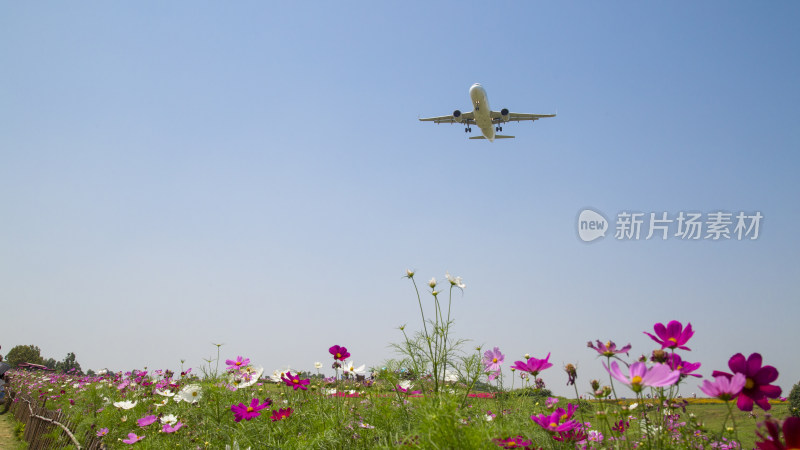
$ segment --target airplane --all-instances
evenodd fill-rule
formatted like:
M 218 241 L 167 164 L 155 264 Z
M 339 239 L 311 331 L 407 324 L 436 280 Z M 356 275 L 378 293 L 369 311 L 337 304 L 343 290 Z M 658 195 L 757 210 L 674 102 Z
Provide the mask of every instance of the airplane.
M 502 124 L 511 121 L 523 121 L 528 120 L 533 121 L 543 118 L 555 117 L 557 114 L 536 114 L 514 113 L 505 108 L 499 111 L 491 111 L 485 89 L 478 83 L 474 83 L 468 91 L 474 108 L 472 112 L 463 113 L 459 110 L 455 110 L 452 115 L 426 118 L 420 118 L 419 121 L 431 121 L 438 124 L 443 123 L 460 123 L 465 125 L 465 132 L 472 132 L 471 124 L 476 124 L 483 135 L 470 137 L 469 139 L 486 139 L 492 142 L 496 139 L 513 138 L 515 136 L 501 135 L 495 133 L 502 131 Z

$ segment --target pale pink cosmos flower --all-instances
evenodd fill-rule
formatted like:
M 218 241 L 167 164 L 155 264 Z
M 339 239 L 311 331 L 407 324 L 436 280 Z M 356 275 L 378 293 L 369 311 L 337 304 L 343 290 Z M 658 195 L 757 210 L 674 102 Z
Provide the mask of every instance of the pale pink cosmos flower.
M 633 391 L 639 393 L 645 386 L 656 387 L 660 387 L 672 385 L 680 379 L 680 371 L 676 370 L 671 370 L 667 365 L 661 364 L 656 364 L 648 370 L 645 363 L 639 362 L 633 363 L 629 368 L 629 376 L 627 376 L 621 371 L 617 362 L 613 361 L 610 369 L 603 362 L 603 367 L 615 378 L 625 384 L 630 386 Z
M 703 392 L 711 397 L 714 397 L 722 400 L 727 401 L 737 397 L 744 387 L 746 382 L 746 376 L 741 373 L 736 373 L 730 378 L 721 375 L 715 377 L 715 381 L 711 382 L 707 380 L 703 380 L 703 384 L 698 388 Z
M 504 355 L 500 351 L 498 347 L 496 347 L 492 350 L 488 350 L 484 353 L 483 362 L 485 366 L 485 370 L 488 372 L 495 372 L 500 370 L 500 366 L 504 361 Z

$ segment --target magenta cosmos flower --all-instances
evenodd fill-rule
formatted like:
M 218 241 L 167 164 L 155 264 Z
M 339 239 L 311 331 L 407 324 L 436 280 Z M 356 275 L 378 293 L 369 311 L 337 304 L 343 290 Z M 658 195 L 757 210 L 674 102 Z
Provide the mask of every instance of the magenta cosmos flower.
M 728 401 L 736 397 L 741 391 L 745 385 L 746 381 L 746 377 L 741 373 L 737 373 L 730 378 L 723 376 L 716 376 L 714 383 L 703 379 L 703 384 L 698 388 L 707 395 L 726 401 Z
M 678 348 L 686 350 L 691 350 L 684 345 L 694 334 L 691 323 L 687 323 L 685 330 L 680 322 L 673 320 L 665 326 L 661 323 L 654 324 L 654 330 L 657 337 L 647 332 L 643 332 L 653 339 L 653 340 L 661 345 L 662 349 L 667 348 L 673 349 Z
M 273 421 L 279 421 L 290 416 L 292 414 L 293 410 L 292 408 L 287 408 L 285 409 L 273 410 L 271 417 L 272 422 Z
M 532 441 L 526 440 L 521 436 L 516 436 L 518 437 L 503 439 L 494 439 L 493 441 L 500 447 L 506 449 L 529 449 L 532 444 Z
M 335 360 L 343 361 L 347 358 L 351 356 L 346 347 L 335 345 L 329 348 L 329 353 L 333 356 Z
M 549 415 L 541 414 L 537 415 L 533 415 L 529 418 L 548 432 L 555 433 L 566 432 L 580 426 L 578 421 L 571 419 L 578 406 L 569 403 L 567 410 L 559 408 Z
M 788 417 L 783 421 L 782 428 L 784 440 L 783 443 L 780 438 L 780 431 L 778 427 L 778 423 L 773 419 L 768 419 L 764 424 L 767 430 L 768 436 L 764 436 L 759 432 L 756 433 L 762 441 L 756 443 L 757 448 L 761 450 L 790 450 L 800 448 L 800 418 L 796 417 Z
M 263 404 L 259 404 L 259 399 L 255 398 L 251 400 L 250 404 L 246 406 L 242 403 L 230 407 L 235 416 L 235 421 L 239 422 L 243 419 L 248 421 L 260 415 L 260 410 L 261 410 L 271 405 L 271 400 L 267 399 Z
M 301 380 L 298 374 L 292 376 L 291 372 L 287 372 L 281 379 L 283 380 L 286 385 L 291 387 L 295 390 L 300 389 L 307 390 L 307 385 L 311 384 L 309 379 Z
M 132 445 L 141 440 L 146 436 L 138 436 L 134 433 L 129 433 L 127 439 L 123 439 L 122 442 L 127 444 Z
M 173 425 L 168 424 L 164 424 L 161 430 L 165 433 L 174 433 L 185 425 L 181 422 L 179 421 Z
M 144 417 L 137 420 L 137 424 L 141 427 L 145 427 L 150 425 L 156 421 L 157 420 L 157 416 L 153 415 L 149 415 Z
M 762 356 L 758 353 L 753 353 L 746 360 L 743 354 L 738 353 L 729 359 L 729 367 L 733 373 L 741 373 L 746 377 L 745 384 L 737 399 L 737 407 L 743 411 L 752 411 L 754 403 L 767 412 L 771 407 L 767 398 L 778 398 L 782 391 L 781 387 L 770 384 L 778 378 L 778 370 L 769 365 L 762 366 Z M 734 376 L 729 373 L 714 370 L 712 377 L 724 376 L 730 379 Z
M 630 386 L 635 393 L 641 392 L 644 386 L 657 387 L 669 386 L 677 382 L 680 377 L 680 371 L 671 369 L 666 365 L 657 363 L 648 370 L 645 363 L 639 362 L 632 363 L 629 369 L 629 378 L 621 371 L 617 362 L 613 361 L 610 369 L 603 362 L 603 367 L 615 378 L 625 384 Z
M 236 360 L 226 360 L 226 364 L 228 365 L 227 370 L 231 371 L 235 370 L 239 370 L 247 366 L 250 362 L 249 358 L 244 358 L 238 355 Z
M 537 359 L 533 357 L 530 358 L 526 361 L 516 361 L 512 368 L 517 370 L 530 373 L 534 378 L 542 371 L 553 366 L 553 364 L 548 362 L 550 354 L 549 352 L 545 359 Z
M 680 371 L 682 377 L 691 376 L 697 377 L 701 377 L 701 374 L 692 373 L 701 367 L 701 363 L 691 363 L 687 361 L 683 361 L 681 357 L 676 353 L 669 353 L 667 357 L 667 364 L 671 369 Z
M 588 347 L 593 349 L 598 352 L 601 356 L 612 357 L 616 355 L 616 354 L 625 353 L 627 354 L 631 348 L 631 343 L 617 350 L 616 345 L 613 341 L 607 341 L 606 343 L 602 343 L 600 340 L 596 340 L 597 346 L 593 345 L 590 340 L 587 344 Z

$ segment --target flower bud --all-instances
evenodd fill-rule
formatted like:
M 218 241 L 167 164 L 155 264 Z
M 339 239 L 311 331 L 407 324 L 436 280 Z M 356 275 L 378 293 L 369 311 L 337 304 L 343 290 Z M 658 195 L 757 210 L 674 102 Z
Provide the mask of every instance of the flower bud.
M 428 284 L 431 289 L 435 288 L 435 287 L 437 283 L 435 277 L 433 277 L 428 283 Z
M 415 273 L 413 270 L 409 269 L 408 268 L 406 272 L 407 274 L 407 278 L 413 278 L 413 277 Z
M 595 380 L 591 380 L 590 384 L 593 390 L 597 391 L 600 387 L 600 384 L 598 380 L 594 379 Z
M 653 362 L 662 363 L 666 362 L 668 356 L 666 352 L 660 349 L 659 349 L 652 351 L 652 355 L 651 359 Z
M 525 359 L 527 360 L 531 358 L 531 356 L 530 355 L 526 353 L 524 356 Z

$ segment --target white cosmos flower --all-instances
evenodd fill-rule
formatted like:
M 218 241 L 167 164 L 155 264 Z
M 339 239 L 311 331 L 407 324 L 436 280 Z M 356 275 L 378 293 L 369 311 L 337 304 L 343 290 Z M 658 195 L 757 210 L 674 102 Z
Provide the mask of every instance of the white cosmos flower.
M 155 403 L 156 409 L 157 409 L 168 404 L 169 398 L 164 398 L 161 402 L 157 402 Z M 175 400 L 178 401 L 179 401 L 176 396 Z
M 329 388 L 331 389 L 326 388 L 324 391 L 326 395 L 333 395 L 337 393 L 337 390 L 334 388 Z
M 279 370 L 275 370 L 271 376 L 270 375 L 270 380 L 277 383 L 281 383 L 282 381 L 282 377 L 286 375 L 287 372 L 290 372 L 290 368 L 291 367 L 287 366 L 286 367 Z
M 136 406 L 137 402 L 135 401 L 121 401 L 119 402 L 115 402 L 112 404 L 116 407 L 127 410 L 132 408 Z
M 159 395 L 167 397 L 171 397 L 175 395 L 176 394 L 168 390 L 164 390 L 156 389 L 155 390 L 154 392 Z
M 404 390 L 407 390 L 411 388 L 412 384 L 413 383 L 409 380 L 403 380 L 398 383 L 400 387 Z
M 452 286 L 455 286 L 463 290 L 465 288 L 465 284 L 463 282 L 461 277 L 452 277 L 447 271 L 446 273 L 446 277 Z
M 168 424 L 173 425 L 178 421 L 177 417 L 173 414 L 169 414 L 161 417 L 161 422 L 164 423 Z
M 365 375 L 365 365 L 362 365 L 356 368 L 353 360 L 343 365 L 342 369 L 345 374 L 350 373 L 357 375 Z
M 253 368 L 252 366 L 248 366 L 238 372 L 231 373 L 230 382 L 238 389 L 249 387 L 255 384 L 260 378 L 264 371 L 263 367 Z
M 175 398 L 181 401 L 189 403 L 195 403 L 202 397 L 202 393 L 201 386 L 196 384 L 191 384 L 193 385 L 188 385 L 181 389 Z
M 320 362 L 315 362 L 314 365 L 314 367 L 318 370 L 322 368 L 323 366 L 324 365 Z

